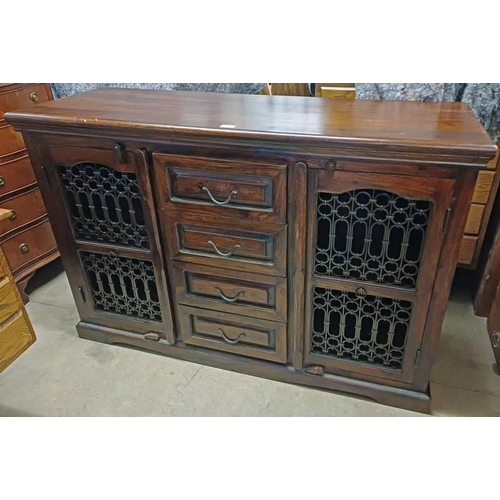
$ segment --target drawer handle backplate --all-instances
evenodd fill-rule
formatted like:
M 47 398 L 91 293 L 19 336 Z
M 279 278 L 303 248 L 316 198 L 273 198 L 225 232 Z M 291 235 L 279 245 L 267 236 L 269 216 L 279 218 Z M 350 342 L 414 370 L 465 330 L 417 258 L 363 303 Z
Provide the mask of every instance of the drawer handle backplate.
M 217 292 L 224 301 L 229 303 L 233 303 L 237 301 L 240 298 L 244 296 L 245 292 L 243 291 L 238 292 L 234 297 L 229 297 L 224 294 L 219 288 L 215 287 L 213 291 Z
M 210 191 L 206 186 L 202 186 L 201 190 L 207 193 L 210 199 L 213 203 L 217 205 L 222 206 L 226 205 L 230 203 L 233 196 L 237 195 L 238 191 L 236 190 L 232 190 L 226 200 L 221 202 L 215 199 Z
M 211 240 L 209 240 L 208 243 L 212 245 L 217 254 L 222 257 L 231 257 L 234 253 L 236 249 L 240 247 L 240 245 L 239 244 L 235 244 L 231 250 L 229 252 L 225 253 L 219 250 L 215 243 Z
M 234 340 L 229 339 L 225 334 L 223 330 L 219 328 L 218 331 L 222 338 L 225 342 L 231 345 L 235 345 L 241 340 L 245 338 L 246 334 L 244 333 L 242 333 Z

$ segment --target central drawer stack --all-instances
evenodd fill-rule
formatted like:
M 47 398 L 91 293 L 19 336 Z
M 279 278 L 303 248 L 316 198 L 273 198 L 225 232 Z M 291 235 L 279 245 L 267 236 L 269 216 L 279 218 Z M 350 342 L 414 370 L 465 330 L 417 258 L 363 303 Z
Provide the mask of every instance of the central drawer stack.
M 287 167 L 284 162 L 262 162 L 175 155 L 155 153 L 153 157 L 156 192 L 169 265 L 172 276 L 174 305 L 177 312 L 179 339 L 183 343 L 285 364 L 287 360 L 286 324 L 287 320 L 287 236 L 286 189 Z

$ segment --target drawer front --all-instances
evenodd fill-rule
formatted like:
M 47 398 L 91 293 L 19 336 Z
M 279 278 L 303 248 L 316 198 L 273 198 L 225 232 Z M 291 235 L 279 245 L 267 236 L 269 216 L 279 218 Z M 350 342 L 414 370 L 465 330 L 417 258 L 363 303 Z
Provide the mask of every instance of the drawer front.
M 20 189 L 36 183 L 36 179 L 28 155 L 25 155 L 0 164 L 0 196 L 7 196 Z
M 20 311 L 12 317 L 6 322 L 0 326 L 0 373 L 8 366 L 33 343 L 35 342 L 36 338 L 26 315 Z
M 286 276 L 286 226 L 278 226 L 270 225 L 260 231 L 243 231 L 234 226 L 221 227 L 200 225 L 191 222 L 179 221 L 171 224 L 169 231 L 168 245 L 170 257 L 178 260 L 227 268 L 282 276 Z
M 484 204 L 488 203 L 495 175 L 495 171 L 479 171 L 475 187 L 472 198 L 472 203 L 477 203 Z
M 203 211 L 203 215 L 232 218 L 240 218 L 286 224 L 286 165 L 274 163 L 267 164 L 243 161 L 167 155 L 157 153 L 153 155 L 155 166 L 155 171 L 159 179 L 159 198 L 161 206 L 166 204 L 184 213 L 188 210 Z
M 49 252 L 55 248 L 56 244 L 49 221 L 48 220 L 22 232 L 6 240 L 2 247 L 11 270 L 13 274 L 21 267 Z
M 181 328 L 180 332 L 182 341 L 186 344 L 218 350 L 244 356 L 282 363 L 286 362 L 286 324 L 250 318 L 214 311 L 200 309 L 181 305 L 178 309 Z
M 20 305 L 18 302 L 10 281 L 8 277 L 4 277 L 0 282 L 0 325 L 2 324 L 16 313 L 20 309 Z
M 8 125 L 5 121 L 0 121 L 0 157 L 4 156 L 23 150 L 25 147 L 21 133 L 15 131 L 12 126 Z
M 34 190 L 19 196 L 10 199 L 0 204 L 0 208 L 11 209 L 13 212 L 12 218 L 0 222 L 0 236 L 46 215 L 46 210 L 39 189 L 34 189 Z
M 460 248 L 458 263 L 466 265 L 472 264 L 474 257 L 475 252 L 478 241 L 478 236 L 470 236 L 467 235 L 463 236 Z
M 21 88 L 10 88 L 4 91 L 0 90 L 0 120 L 2 120 L 4 114 L 10 111 L 21 109 L 26 109 L 38 103 L 50 101 L 50 97 L 47 91 L 45 84 L 40 83 L 27 86 L 21 86 Z
M 174 263 L 174 284 L 177 303 L 198 307 L 217 310 L 247 316 L 253 316 L 274 321 L 286 322 L 287 312 L 287 294 L 286 279 L 272 276 L 265 276 L 197 265 L 195 264 Z

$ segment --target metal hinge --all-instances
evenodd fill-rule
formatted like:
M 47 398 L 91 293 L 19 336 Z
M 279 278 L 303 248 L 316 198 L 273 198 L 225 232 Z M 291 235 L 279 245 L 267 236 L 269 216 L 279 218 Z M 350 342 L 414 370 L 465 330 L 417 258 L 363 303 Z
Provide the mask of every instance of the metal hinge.
M 416 353 L 415 359 L 414 362 L 414 368 L 418 368 L 419 367 L 419 363 L 421 350 L 419 348 Z
M 79 287 L 78 289 L 81 295 L 82 300 L 85 304 L 86 302 L 86 297 L 84 291 L 82 287 Z
M 318 365 L 314 365 L 312 366 L 306 367 L 305 370 L 306 373 L 319 376 L 323 376 L 325 371 L 323 366 Z
M 452 208 L 447 208 L 446 211 L 443 227 L 443 233 L 447 233 L 446 232 L 448 228 L 449 222 L 451 218 L 452 210 Z

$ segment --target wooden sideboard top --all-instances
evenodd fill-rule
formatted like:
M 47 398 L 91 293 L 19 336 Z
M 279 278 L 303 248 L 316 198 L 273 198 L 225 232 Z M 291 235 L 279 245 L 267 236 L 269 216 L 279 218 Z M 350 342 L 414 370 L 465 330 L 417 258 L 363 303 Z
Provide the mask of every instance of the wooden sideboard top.
M 351 148 L 359 146 L 418 152 L 429 151 L 439 154 L 465 155 L 470 159 L 464 163 L 475 163 L 471 158 L 479 158 L 478 164 L 494 156 L 496 148 L 468 106 L 464 103 L 351 100 L 336 100 L 302 97 L 276 96 L 104 88 L 38 105 L 28 110 L 7 113 L 5 118 L 18 129 L 35 130 L 49 130 L 73 128 L 99 130 L 99 134 L 111 131 L 134 137 L 147 131 L 153 135 L 185 136 L 202 134 L 208 140 L 243 140 L 276 141 L 282 144 L 317 144 L 327 145 L 340 144 Z

